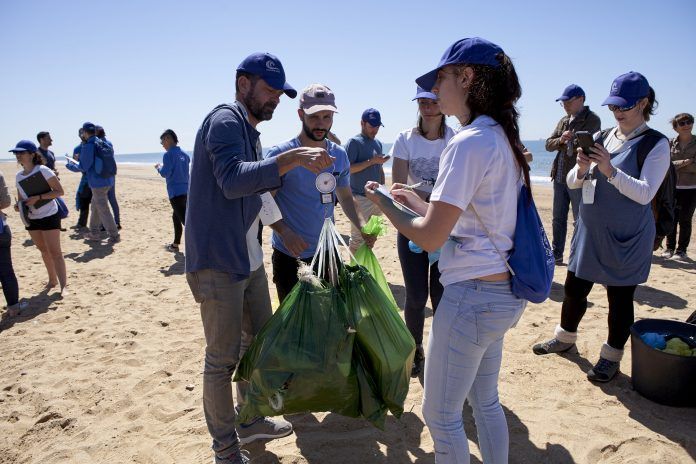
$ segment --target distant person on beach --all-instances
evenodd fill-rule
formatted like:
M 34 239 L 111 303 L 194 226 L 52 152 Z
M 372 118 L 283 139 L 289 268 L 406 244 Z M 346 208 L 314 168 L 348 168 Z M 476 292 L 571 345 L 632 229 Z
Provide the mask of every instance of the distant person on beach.
M 589 131 L 592 135 L 601 129 L 601 119 L 585 105 L 585 92 L 581 87 L 575 84 L 571 84 L 564 89 L 561 96 L 557 98 L 566 113 L 559 121 L 551 136 L 546 141 L 546 150 L 550 152 L 556 151 L 557 153 L 553 162 L 550 176 L 553 184 L 552 229 L 552 245 L 556 264 L 562 264 L 566 240 L 569 206 L 571 205 L 574 221 L 577 221 L 581 192 L 576 189 L 570 189 L 566 182 L 567 173 L 576 165 L 576 154 L 577 142 L 575 134 L 578 131 Z
M 423 200 L 428 201 L 438 175 L 440 156 L 449 141 L 454 135 L 454 130 L 446 125 L 446 117 L 440 110 L 436 95 L 417 86 L 416 95 L 412 100 L 418 100 L 418 118 L 416 126 L 399 133 L 390 153 L 393 158 L 392 184 L 417 185 L 414 190 Z M 415 252 L 409 248 L 409 238 L 398 232 L 397 237 L 397 249 L 403 275 L 406 293 L 404 309 L 404 314 L 407 326 L 416 343 L 416 351 L 411 373 L 412 377 L 416 377 L 422 372 L 425 358 L 422 344 L 426 302 L 429 295 L 433 312 L 436 312 L 443 290 L 436 256 L 423 251 Z
M 401 183 L 392 185 L 392 193 L 396 199 L 424 217 L 416 219 L 397 208 L 387 197 L 373 194 L 378 183 L 371 182 L 365 187 L 369 198 L 377 204 L 400 232 L 429 253 L 441 248 L 439 267 L 444 291 L 433 320 L 426 356 L 423 401 L 423 416 L 433 438 L 436 464 L 453 464 L 469 462 L 470 457 L 462 414 L 465 399 L 472 406 L 483 463 L 508 463 L 509 437 L 505 416 L 499 401 L 498 386 L 504 336 L 522 315 L 527 302 L 512 294 L 510 276 L 505 262 L 492 243 L 506 256 L 512 248 L 517 216 L 518 195 L 523 182 L 531 189 L 528 166 L 521 149 L 515 104 L 522 93 L 513 63 L 499 46 L 480 38 L 468 38 L 457 41 L 446 50 L 436 69 L 415 80 L 420 87 L 437 95 L 440 109 L 444 114 L 455 116 L 463 127 L 448 143 L 440 158 L 438 177 L 428 203 Z M 487 235 L 480 220 L 492 234 Z
M 55 199 L 63 195 L 63 189 L 57 177 L 53 171 L 44 165 L 44 160 L 37 147 L 31 142 L 27 140 L 21 140 L 12 150 L 22 168 L 16 175 L 16 184 L 19 201 L 26 207 L 26 217 L 29 223 L 26 227 L 33 242 L 39 250 L 48 273 L 49 280 L 46 286 L 47 290 L 59 285 L 61 294 L 66 294 L 66 267 L 60 244 L 61 219 L 57 203 Z M 37 195 L 28 195 L 22 187 L 23 181 L 37 174 L 42 175 L 51 191 Z M 21 205 L 16 205 L 17 211 Z
M 677 222 L 672 233 L 667 235 L 666 249 L 662 257 L 684 260 L 688 258 L 687 252 L 692 232 L 692 223 L 694 212 L 696 208 L 696 137 L 693 133 L 694 116 L 688 113 L 680 113 L 671 120 L 672 126 L 678 135 L 671 142 L 671 159 L 677 173 L 676 199 L 676 216 Z M 679 240 L 677 243 L 677 234 L 679 234 Z
M 7 316 L 12 317 L 16 316 L 24 306 L 24 302 L 20 303 L 19 298 L 19 291 L 18 282 L 13 267 L 11 255 L 11 232 L 6 220 L 7 216 L 4 212 L 0 211 L 0 281 L 7 306 Z M 6 209 L 12 205 L 10 194 L 2 173 L 0 173 L 0 210 Z
M 49 148 L 52 144 L 52 139 L 49 132 L 42 131 L 37 134 L 37 140 L 39 144 L 39 152 L 42 156 L 44 158 L 45 164 L 49 169 L 53 170 L 56 175 L 58 175 L 55 165 L 56 160 L 55 155 Z
M 195 300 L 199 303 L 206 342 L 206 350 L 203 380 L 203 405 L 216 463 L 245 464 L 249 459 L 240 452 L 240 444 L 263 438 L 277 438 L 292 434 L 292 425 L 281 417 L 271 418 L 260 417 L 248 423 L 235 425 L 236 416 L 231 385 L 232 376 L 242 353 L 243 334 L 253 337 L 272 315 L 271 301 L 258 234 L 262 201 L 261 194 L 281 187 L 281 177 L 293 169 L 302 167 L 317 174 L 332 165 L 333 160 L 324 149 L 300 147 L 267 159 L 262 159 L 262 147 L 256 127 L 262 121 L 270 120 L 283 94 L 293 98 L 298 94 L 286 81 L 282 65 L 276 56 L 266 53 L 255 53 L 244 59 L 237 69 L 235 80 L 235 103 L 218 105 L 205 118 L 195 138 L 185 226 L 186 277 Z M 243 401 L 246 384 L 240 381 L 237 385 L 237 402 Z
M 302 127 L 298 136 L 271 148 L 266 157 L 271 158 L 292 149 L 303 147 L 313 147 L 325 149 L 335 160 L 332 166 L 321 172 L 320 176 L 331 176 L 330 181 L 335 180 L 335 190 L 325 199 L 317 189 L 316 182 L 322 178 L 311 171 L 304 169 L 295 169 L 282 176 L 282 187 L 275 192 L 275 200 L 283 216 L 282 220 L 275 224 L 272 240 L 273 252 L 272 258 L 273 272 L 273 281 L 276 286 L 279 302 L 283 301 L 298 281 L 297 272 L 300 260 L 309 265 L 316 250 L 325 217 L 334 218 L 334 196 L 338 199 L 343 211 L 351 222 L 359 229 L 364 226 L 364 219 L 357 213 L 350 187 L 350 165 L 345 149 L 327 139 L 337 110 L 334 94 L 330 88 L 321 84 L 312 84 L 303 90 L 300 97 L 298 114 Z M 375 238 L 363 234 L 366 242 L 373 243 Z
M 603 103 L 613 113 L 618 125 L 605 133 L 597 134 L 590 154 L 577 149 L 577 163 L 567 176 L 568 187 L 582 192 L 579 216 L 571 247 L 560 321 L 555 330 L 555 337 L 545 342 L 534 345 L 533 352 L 538 355 L 575 351 L 579 325 L 587 309 L 587 296 L 595 284 L 606 286 L 608 302 L 608 338 L 601 348 L 598 362 L 587 373 L 588 380 L 607 383 L 617 374 L 634 319 L 634 293 L 638 284 L 646 282 L 649 274 L 656 231 L 651 202 L 664 179 L 670 163 L 670 148 L 666 137 L 646 125 L 657 105 L 655 93 L 644 76 L 634 71 L 618 76 L 613 82 L 610 93 Z M 641 164 L 640 152 L 647 153 Z
M 361 133 L 348 140 L 345 147 L 350 163 L 350 185 L 356 203 L 362 216 L 367 221 L 373 215 L 382 215 L 380 209 L 365 197 L 365 184 L 369 181 L 374 181 L 385 184 L 385 174 L 382 166 L 390 157 L 383 154 L 382 143 L 376 139 L 377 134 L 383 125 L 379 111 L 373 108 L 368 108 L 363 113 L 361 119 Z M 353 253 L 364 243 L 362 231 L 351 223 L 350 249 Z
M 161 144 L 166 151 L 163 157 L 163 162 L 154 165 L 159 174 L 166 179 L 166 186 L 169 199 L 173 211 L 172 218 L 174 229 L 174 241 L 166 246 L 167 251 L 178 252 L 184 226 L 186 213 L 187 194 L 189 181 L 189 171 L 190 157 L 178 145 L 178 138 L 173 130 L 167 128 L 160 137 Z
M 90 231 L 86 237 L 88 241 L 101 241 L 101 227 L 103 226 L 109 236 L 108 240 L 109 244 L 119 243 L 120 237 L 118 229 L 108 203 L 108 193 L 114 185 L 114 176 L 99 170 L 104 163 L 98 164 L 103 156 L 99 153 L 106 153 L 110 148 L 107 143 L 96 136 L 96 126 L 89 122 L 85 122 L 82 127 L 86 142 L 82 145 L 79 160 L 80 171 L 86 173 L 88 184 L 92 192 L 91 211 L 89 225 Z
M 76 210 L 78 210 L 80 214 L 77 222 L 72 228 L 78 231 L 87 228 L 87 222 L 89 215 L 89 210 L 92 197 L 92 193 L 87 180 L 87 175 L 79 169 L 78 165 L 67 160 L 66 168 L 72 172 L 81 173 L 81 178 L 76 193 Z M 85 142 L 83 129 L 80 126 L 78 133 L 81 143 L 74 148 L 72 158 L 75 162 L 79 162 L 79 157 L 82 146 Z
M 108 198 L 109 204 L 112 210 L 114 219 L 118 230 L 121 230 L 120 211 L 119 205 L 116 196 L 116 187 L 115 183 L 116 177 L 114 174 L 114 184 L 111 188 L 108 193 Z M 104 128 L 102 126 L 96 125 L 96 136 L 110 146 L 113 151 L 113 147 L 114 149 L 112 142 L 107 139 Z

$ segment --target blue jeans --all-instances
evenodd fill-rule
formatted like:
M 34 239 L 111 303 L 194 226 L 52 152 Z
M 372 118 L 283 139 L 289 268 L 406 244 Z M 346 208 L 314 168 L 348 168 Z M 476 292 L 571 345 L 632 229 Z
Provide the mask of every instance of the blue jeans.
M 115 178 L 114 180 L 114 186 L 112 186 L 108 193 L 108 200 L 110 205 L 113 212 L 113 216 L 116 224 L 120 226 L 120 209 L 116 198 L 115 185 Z
M 478 439 L 484 464 L 508 463 L 509 434 L 504 414 L 499 402 L 497 386 L 501 362 L 504 335 L 520 318 L 526 305 L 526 300 L 519 299 L 511 293 L 510 282 L 486 282 L 478 280 L 469 280 L 446 286 L 435 316 L 430 334 L 425 367 L 423 409 L 423 416 L 433 438 L 436 464 L 465 464 L 471 462 L 462 414 L 465 398 L 472 407 L 478 433 Z
M 572 208 L 574 221 L 577 221 L 579 206 L 582 196 L 582 189 L 569 189 L 565 182 L 561 183 L 553 181 L 552 233 L 553 233 L 552 245 L 555 258 L 562 258 L 563 256 L 566 241 L 569 204 Z

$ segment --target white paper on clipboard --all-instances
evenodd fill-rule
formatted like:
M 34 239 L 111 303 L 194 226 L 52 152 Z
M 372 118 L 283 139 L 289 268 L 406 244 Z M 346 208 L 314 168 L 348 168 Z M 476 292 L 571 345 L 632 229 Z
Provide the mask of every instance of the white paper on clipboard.
M 375 191 L 376 193 L 386 197 L 393 202 L 396 207 L 414 217 L 420 217 L 422 216 L 411 209 L 395 200 L 388 189 L 384 185 L 380 185 Z
M 266 192 L 260 195 L 262 201 L 262 205 L 261 209 L 259 213 L 259 217 L 263 225 L 267 226 L 272 224 L 282 219 L 283 218 L 282 214 L 277 205 L 271 193 L 270 192 Z

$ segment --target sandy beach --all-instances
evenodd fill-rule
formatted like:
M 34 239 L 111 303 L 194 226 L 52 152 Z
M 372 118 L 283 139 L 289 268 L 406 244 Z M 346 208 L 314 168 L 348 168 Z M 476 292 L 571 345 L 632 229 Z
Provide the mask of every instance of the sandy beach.
M 171 210 L 163 181 L 152 167 L 121 165 L 116 183 L 123 225 L 122 242 L 113 247 L 88 244 L 70 229 L 62 235 L 70 293 L 61 300 L 56 293 L 41 293 L 47 277 L 37 248 L 25 244 L 29 237 L 13 210 L 8 212 L 13 236 L 13 260 L 22 296 L 31 304 L 19 317 L 0 321 L 0 464 L 39 463 L 211 463 L 212 453 L 202 408 L 202 373 L 205 343 L 199 313 L 184 277 L 184 257 L 167 252 L 162 245 L 172 240 Z M 607 300 L 604 289 L 597 285 L 590 295 L 591 305 L 581 327 L 578 355 L 538 357 L 531 352 L 532 345 L 551 336 L 559 318 L 566 267 L 557 267 L 551 299 L 542 304 L 529 304 L 519 324 L 507 335 L 500 384 L 501 399 L 510 429 L 510 463 L 688 463 L 696 461 L 696 409 L 665 407 L 642 397 L 632 389 L 630 341 L 617 379 L 606 385 L 595 385 L 586 380 L 585 372 L 595 362 L 606 335 Z M 288 416 L 296 433 L 283 439 L 247 446 L 255 463 L 311 464 L 434 463 L 433 443 L 421 415 L 422 379 L 412 379 L 402 420 L 390 416 L 384 432 L 363 421 L 325 413 Z M 655 255 L 649 280 L 636 291 L 636 317 L 684 320 L 696 307 L 696 264 L 663 260 Z M 403 303 L 404 290 L 393 228 L 374 248 L 398 302 Z M 74 193 L 80 177 L 61 168 L 61 178 L 72 215 L 63 223 L 66 228 L 75 224 Z M 539 185 L 535 187 L 535 197 L 549 234 L 551 222 L 551 188 Z M 464 410 L 473 463 L 481 463 L 474 425 L 469 410 Z M 13 186 L 17 165 L 2 162 L 0 168 L 8 184 Z M 270 274 L 270 238 L 266 227 L 264 243 L 267 270 Z M 338 213 L 338 230 L 348 235 L 348 221 Z M 696 240 L 692 239 L 689 255 L 696 258 Z M 428 333 L 433 315 L 428 309 L 425 329 Z M 275 288 L 270 289 L 276 306 Z

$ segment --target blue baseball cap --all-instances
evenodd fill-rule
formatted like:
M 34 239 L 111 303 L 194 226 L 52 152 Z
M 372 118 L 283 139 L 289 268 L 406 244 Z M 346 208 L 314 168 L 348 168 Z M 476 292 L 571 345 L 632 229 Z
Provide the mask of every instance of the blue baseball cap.
M 369 123 L 373 127 L 383 126 L 381 120 L 381 116 L 378 110 L 372 108 L 368 108 L 363 112 L 362 117 L 362 121 Z
M 648 81 L 642 74 L 633 71 L 620 75 L 613 81 L 609 95 L 601 105 L 615 105 L 621 107 L 629 107 L 634 105 L 641 99 L 648 96 L 650 87 Z
M 425 90 L 419 86 L 417 86 L 417 89 L 416 94 L 412 101 L 416 100 L 420 98 L 425 98 L 435 100 L 437 100 L 437 96 L 433 93 Z
M 565 88 L 561 96 L 554 101 L 566 101 L 576 97 L 581 97 L 579 96 L 585 97 L 585 93 L 583 89 L 579 86 L 575 84 L 571 84 Z
M 96 125 L 90 122 L 85 122 L 82 126 L 83 131 L 94 132 L 96 131 Z
M 445 66 L 455 64 L 477 64 L 498 67 L 500 63 L 497 58 L 498 54 L 503 52 L 502 48 L 486 40 L 478 37 L 460 39 L 446 49 L 436 68 L 416 79 L 416 83 L 426 91 L 431 91 L 436 81 L 438 71 Z
M 28 140 L 20 140 L 16 145 L 16 147 L 8 151 L 11 152 L 18 153 L 27 151 L 33 153 L 38 151 L 37 146 L 32 142 Z
M 237 67 L 237 71 L 243 71 L 261 77 L 268 85 L 277 90 L 283 90 L 288 97 L 293 98 L 297 97 L 297 91 L 287 83 L 283 67 L 279 59 L 275 56 L 269 53 L 254 53 L 245 58 Z

